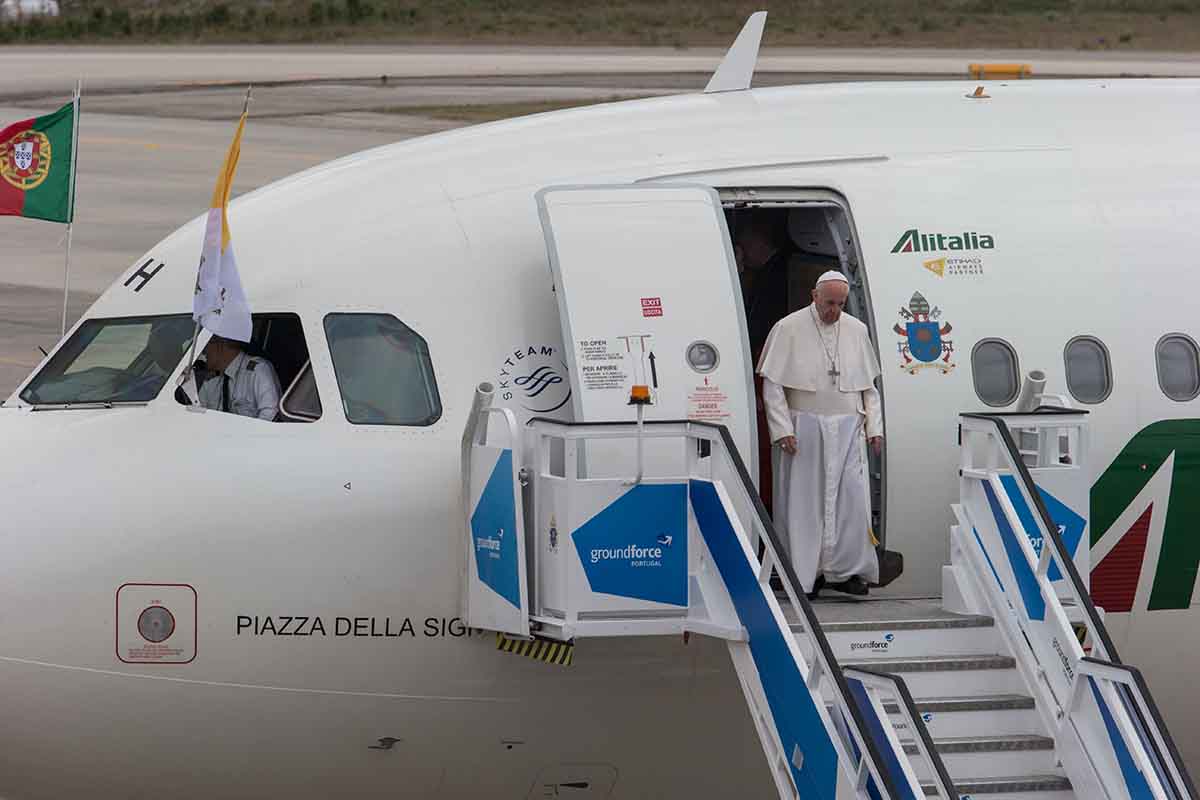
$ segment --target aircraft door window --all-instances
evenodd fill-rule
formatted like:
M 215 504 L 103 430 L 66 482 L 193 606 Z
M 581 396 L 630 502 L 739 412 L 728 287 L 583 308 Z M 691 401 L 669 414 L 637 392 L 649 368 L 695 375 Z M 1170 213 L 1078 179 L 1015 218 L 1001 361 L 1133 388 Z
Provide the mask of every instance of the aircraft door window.
M 1068 390 L 1077 401 L 1086 404 L 1096 404 L 1104 401 L 1111 394 L 1112 382 L 1111 362 L 1107 349 L 1099 339 L 1089 336 L 1078 336 L 1069 341 L 1064 352 L 1065 367 Z
M 335 372 L 347 420 L 354 424 L 412 426 L 430 426 L 440 418 L 442 410 L 427 343 L 420 335 L 389 314 L 336 313 L 327 315 L 324 322 Z
M 1179 402 L 1190 401 L 1200 395 L 1200 349 L 1192 338 L 1184 334 L 1176 333 L 1164 336 L 1158 343 L 1156 349 L 1156 362 L 1159 385 L 1165 395 L 1172 400 Z
M 157 396 L 170 375 L 183 357 L 191 339 L 193 328 L 190 314 L 131 318 L 91 319 L 79 326 L 70 339 L 42 369 L 19 395 L 24 402 L 44 406 L 96 403 L 148 402 Z
M 982 340 L 976 344 L 972 351 L 971 358 L 972 372 L 975 391 L 980 399 L 989 406 L 1007 406 L 1016 399 L 1019 389 L 1019 368 L 1017 355 L 1013 348 L 1003 340 L 993 338 Z

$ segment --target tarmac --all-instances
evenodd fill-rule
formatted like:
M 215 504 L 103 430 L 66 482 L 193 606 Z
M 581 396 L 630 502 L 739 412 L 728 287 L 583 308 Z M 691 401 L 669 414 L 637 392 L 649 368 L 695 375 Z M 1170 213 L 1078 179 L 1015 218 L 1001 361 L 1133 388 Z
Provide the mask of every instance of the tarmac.
M 719 49 L 382 46 L 290 46 L 184 47 L 0 47 L 0 126 L 48 112 L 67 102 L 77 77 L 84 85 L 67 321 L 68 327 L 110 283 L 154 243 L 205 209 L 247 83 L 254 83 L 252 124 L 247 127 L 234 192 L 235 196 L 314 165 L 357 151 L 465 124 L 428 115 L 431 106 L 599 100 L 701 90 L 723 54 Z M 916 50 L 780 49 L 761 54 L 755 85 L 846 80 L 965 79 L 968 62 L 1030 62 L 1037 77 L 1200 76 L 1200 54 L 1180 54 L 929 51 Z M 63 225 L 19 218 L 4 218 L 0 265 L 0 399 L 8 395 L 57 341 L 62 320 L 66 233 Z

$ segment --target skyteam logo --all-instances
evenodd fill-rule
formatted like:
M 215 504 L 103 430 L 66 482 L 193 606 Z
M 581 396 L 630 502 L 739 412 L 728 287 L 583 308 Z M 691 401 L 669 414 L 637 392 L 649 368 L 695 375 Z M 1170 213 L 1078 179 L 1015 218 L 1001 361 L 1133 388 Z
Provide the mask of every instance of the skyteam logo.
M 993 235 L 969 231 L 951 234 L 932 232 L 922 232 L 916 228 L 905 230 L 891 250 L 891 253 L 925 253 L 943 251 L 990 250 L 996 248 Z
M 558 354 L 558 348 L 547 345 L 529 345 L 512 350 L 503 363 L 498 378 L 498 393 L 502 401 L 510 403 L 514 401 L 524 410 L 533 414 L 551 414 L 563 408 L 570 400 L 571 392 L 566 363 Z

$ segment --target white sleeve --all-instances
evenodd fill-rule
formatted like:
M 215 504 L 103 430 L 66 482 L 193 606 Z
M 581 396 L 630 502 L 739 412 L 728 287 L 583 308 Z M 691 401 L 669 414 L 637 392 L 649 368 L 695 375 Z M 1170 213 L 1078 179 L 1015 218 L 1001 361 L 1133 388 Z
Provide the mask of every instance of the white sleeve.
M 866 419 L 866 434 L 868 438 L 883 436 L 883 423 L 880 396 L 878 391 L 874 386 L 862 392 Z
M 198 404 L 202 407 L 209 410 L 219 410 L 221 406 L 219 388 L 214 388 L 220 386 L 222 378 L 218 375 L 212 375 L 201 385 L 198 391 Z
M 774 443 L 787 436 L 795 436 L 794 427 L 783 387 L 763 376 L 763 401 L 767 419 L 771 442 Z
M 281 388 L 273 365 L 264 360 L 258 360 L 258 366 L 254 372 L 254 386 L 256 417 L 273 422 L 279 412 L 279 408 L 281 396 Z

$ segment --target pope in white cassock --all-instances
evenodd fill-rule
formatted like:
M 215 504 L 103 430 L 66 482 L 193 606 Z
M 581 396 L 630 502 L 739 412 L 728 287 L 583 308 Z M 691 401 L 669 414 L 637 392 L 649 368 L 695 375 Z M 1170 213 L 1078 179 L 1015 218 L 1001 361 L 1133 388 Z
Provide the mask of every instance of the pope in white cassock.
M 804 590 L 814 595 L 823 585 L 852 594 L 867 594 L 869 583 L 878 581 L 878 560 L 869 535 L 870 509 L 862 431 L 878 454 L 884 435 L 880 399 L 873 380 L 881 374 L 866 325 L 842 311 L 850 289 L 843 274 L 831 270 L 820 277 L 812 294 L 814 303 L 779 320 L 769 333 L 757 370 L 763 378 L 763 398 L 773 447 L 774 481 L 774 516 Z

